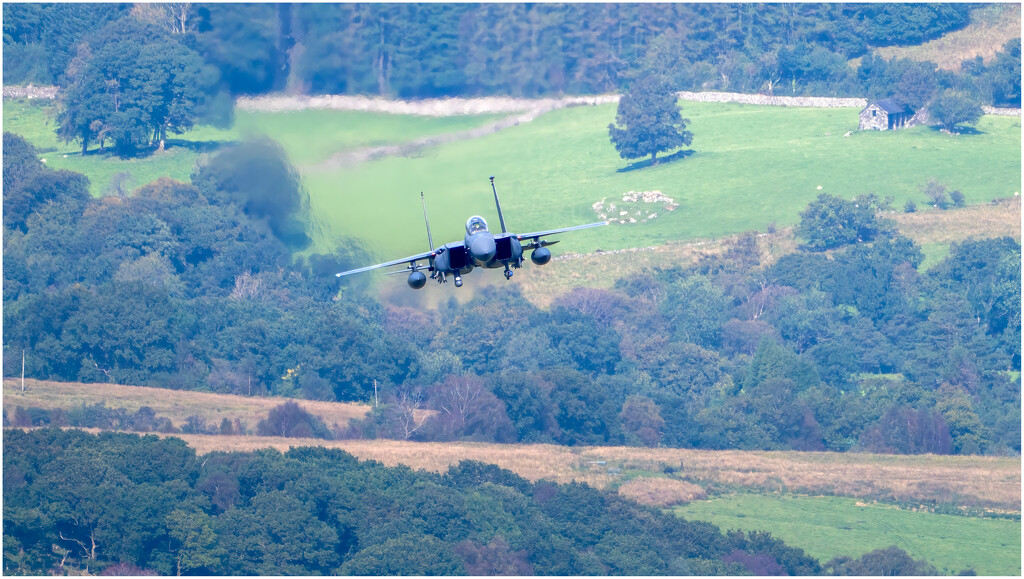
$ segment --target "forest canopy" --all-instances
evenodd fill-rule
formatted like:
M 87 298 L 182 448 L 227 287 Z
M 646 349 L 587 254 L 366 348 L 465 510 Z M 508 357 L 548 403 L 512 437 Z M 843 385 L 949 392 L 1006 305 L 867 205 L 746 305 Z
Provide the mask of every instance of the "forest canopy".
M 825 96 L 877 96 L 874 90 L 917 82 L 973 91 L 984 103 L 1011 106 L 1020 103 L 1020 42 L 1012 42 L 988 65 L 977 62 L 961 75 L 939 70 L 933 63 L 916 64 L 906 59 L 887 61 L 872 56 L 871 47 L 919 44 L 968 25 L 973 4 L 838 3 L 506 4 L 181 4 L 152 5 L 64 3 L 51 5 L 15 4 L 4 5 L 4 82 L 71 85 L 82 68 L 73 64 L 100 50 L 111 39 L 148 28 L 153 42 L 176 42 L 218 73 L 204 89 L 212 101 L 222 92 L 234 95 L 286 90 L 308 93 L 376 94 L 404 98 L 456 96 L 590 94 L 624 90 L 644 68 L 668 74 L 677 90 L 715 90 Z M 865 57 L 858 66 L 850 66 L 850 59 Z M 896 82 L 887 77 L 895 66 Z
M 821 563 L 764 532 L 721 531 L 710 523 L 690 521 L 580 483 L 531 482 L 496 466 L 465 460 L 442 474 L 357 460 L 343 451 L 308 447 L 288 451 L 216 452 L 200 457 L 180 439 L 115 433 L 96 434 L 55 428 L 30 431 L 8 430 L 4 437 L 4 574 L 87 573 L 138 575 L 607 575 L 748 575 L 769 567 L 794 576 L 820 573 Z
M 374 436 L 419 440 L 472 440 L 756 449 L 1014 454 L 1020 452 L 1020 244 L 1011 237 L 954 242 L 947 257 L 922 273 L 922 248 L 896 232 L 874 211 L 886 203 L 868 195 L 852 201 L 825 195 L 809 205 L 797 230 L 808 246 L 765 264 L 755 234 L 740 235 L 723 254 L 686 267 L 666 266 L 619 281 L 611 289 L 577 288 L 540 310 L 514 288 L 484 288 L 465 305 L 450 299 L 433 312 L 382 303 L 355 285 L 338 296 L 334 272 L 345 256 L 291 257 L 303 208 L 301 189 L 279 205 L 260 205 L 262 197 L 241 195 L 229 177 L 249 152 L 266 165 L 276 149 L 266 145 L 221 152 L 195 171 L 192 184 L 164 178 L 123 196 L 90 197 L 84 176 L 46 168 L 23 138 L 4 134 L 4 375 L 20 374 L 21 353 L 25 351 L 27 377 L 66 381 L 111 382 L 238 394 L 365 402 L 373 399 L 375 382 L 381 404 L 364 422 L 330 436 Z M 422 409 L 439 410 L 437 421 L 414 427 L 406 419 Z M 279 182 L 290 182 L 287 160 L 277 159 Z M 472 398 L 455 413 L 444 411 L 458 395 Z

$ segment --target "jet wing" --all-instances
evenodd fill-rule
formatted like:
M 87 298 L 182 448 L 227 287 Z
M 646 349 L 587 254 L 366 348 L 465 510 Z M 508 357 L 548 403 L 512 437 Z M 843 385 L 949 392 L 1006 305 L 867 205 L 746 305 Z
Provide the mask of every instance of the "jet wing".
M 533 239 L 548 235 L 571 231 L 607 225 L 608 221 L 594 223 L 564 228 L 523 234 L 516 234 L 516 238 L 521 241 L 525 239 Z
M 338 273 L 335 275 L 338 277 L 359 273 L 385 267 L 409 263 L 434 257 L 437 255 L 438 251 L 431 251 L 404 258 L 388 262 L 365 267 Z

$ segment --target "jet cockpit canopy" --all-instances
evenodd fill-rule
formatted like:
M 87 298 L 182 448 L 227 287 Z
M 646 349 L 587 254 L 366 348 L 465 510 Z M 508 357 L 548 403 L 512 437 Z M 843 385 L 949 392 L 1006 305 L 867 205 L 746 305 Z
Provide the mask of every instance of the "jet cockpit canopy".
M 488 227 L 486 222 L 481 216 L 473 216 L 468 219 L 466 223 L 466 230 L 467 234 L 473 234 L 488 231 Z

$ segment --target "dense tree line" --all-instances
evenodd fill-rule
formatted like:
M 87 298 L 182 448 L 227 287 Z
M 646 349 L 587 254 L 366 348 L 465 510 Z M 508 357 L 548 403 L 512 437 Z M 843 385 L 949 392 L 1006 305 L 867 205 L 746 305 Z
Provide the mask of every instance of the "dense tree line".
M 290 256 L 309 241 L 298 229 L 306 211 L 302 190 L 290 166 L 271 143 L 255 143 L 224 151 L 197 168 L 190 184 L 162 178 L 125 196 L 89 197 L 84 176 L 47 169 L 20 136 L 4 134 L 4 374 L 17 375 L 25 351 L 29 378 L 122 383 L 231 393 L 366 402 L 380 400 L 369 417 L 338 436 L 382 436 L 402 439 L 549 442 L 564 444 L 639 444 L 702 448 L 867 450 L 885 452 L 1020 453 L 1020 243 L 1007 237 L 954 243 L 947 258 L 921 273 L 921 249 L 876 215 L 887 203 L 870 194 L 849 201 L 823 194 L 803 212 L 799 231 L 807 246 L 766 265 L 753 233 L 739 237 L 725 254 L 688 267 L 666 267 L 618 281 L 613 289 L 576 288 L 542 311 L 525 299 L 513 285 L 483 289 L 466 305 L 450 300 L 433 312 L 382 304 L 355 285 L 339 291 L 332 273 L 367 259 L 351 246 L 345 255 Z M 424 422 L 422 409 L 437 411 Z
M 781 574 L 804 575 L 821 573 L 821 563 L 763 532 L 722 532 L 710 523 L 688 521 L 581 484 L 534 483 L 492 465 L 465 461 L 441 474 L 357 460 L 343 451 L 303 447 L 288 451 L 216 452 L 200 457 L 180 439 L 112 433 L 94 434 L 55 429 L 7 430 L 4 436 L 4 574 L 99 574 L 352 575 L 634 575 Z
M 190 128 L 195 121 L 229 122 L 231 96 L 271 92 L 372 94 L 406 98 L 498 95 L 535 96 L 622 91 L 645 71 L 665 76 L 676 90 L 718 90 L 792 95 L 898 97 L 917 109 L 945 89 L 987 105 L 1020 106 L 1020 39 L 1012 40 L 987 64 L 979 57 L 965 62 L 960 73 L 938 70 L 935 63 L 877 57 L 870 47 L 916 44 L 969 24 L 970 4 L 194 4 L 13 5 L 4 6 L 5 83 L 55 83 L 61 86 L 60 136 L 84 146 L 111 140 L 120 154 L 131 155 Z

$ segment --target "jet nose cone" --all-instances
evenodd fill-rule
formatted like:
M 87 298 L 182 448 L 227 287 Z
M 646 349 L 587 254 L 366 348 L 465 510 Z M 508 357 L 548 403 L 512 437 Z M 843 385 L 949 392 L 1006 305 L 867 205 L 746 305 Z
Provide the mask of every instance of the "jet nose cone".
M 473 258 L 479 265 L 483 265 L 492 260 L 496 253 L 496 246 L 493 238 L 486 236 L 480 236 L 473 240 L 469 248 Z

